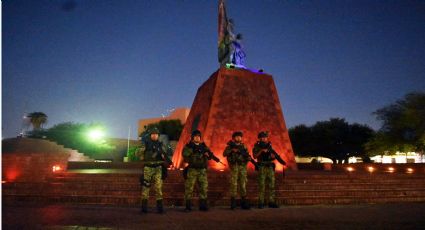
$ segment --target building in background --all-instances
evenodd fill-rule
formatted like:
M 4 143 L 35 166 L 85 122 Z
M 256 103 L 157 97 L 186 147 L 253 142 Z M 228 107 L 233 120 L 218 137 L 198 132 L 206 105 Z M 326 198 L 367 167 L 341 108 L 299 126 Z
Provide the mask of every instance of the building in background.
M 190 108 L 180 107 L 182 108 L 177 108 L 172 111 L 168 116 L 159 117 L 155 118 L 141 119 L 138 121 L 138 134 L 142 133 L 145 129 L 146 126 L 153 123 L 156 123 L 162 120 L 180 120 L 182 124 L 186 124 L 185 123 L 190 111 Z

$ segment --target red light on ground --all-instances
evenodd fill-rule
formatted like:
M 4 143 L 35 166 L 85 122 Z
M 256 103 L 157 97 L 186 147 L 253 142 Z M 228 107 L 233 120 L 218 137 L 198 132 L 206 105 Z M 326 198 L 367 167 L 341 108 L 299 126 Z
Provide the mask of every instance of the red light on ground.
M 413 173 L 414 172 L 413 168 L 408 168 L 406 169 L 407 173 Z
M 354 170 L 354 168 L 352 167 L 348 167 L 345 169 L 349 172 L 353 172 Z
M 369 173 L 370 172 L 374 172 L 375 170 L 376 169 L 370 166 L 368 168 Z
M 58 172 L 62 170 L 61 166 L 57 165 L 54 165 L 52 168 L 52 172 Z
M 393 172 L 396 170 L 392 167 L 389 167 L 388 170 L 388 172 L 392 173 Z

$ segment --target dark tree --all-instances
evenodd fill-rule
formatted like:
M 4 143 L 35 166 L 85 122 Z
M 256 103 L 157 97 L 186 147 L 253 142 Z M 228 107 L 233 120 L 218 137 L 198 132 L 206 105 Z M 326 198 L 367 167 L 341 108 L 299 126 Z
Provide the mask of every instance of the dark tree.
M 43 125 L 47 123 L 47 119 L 48 117 L 45 113 L 41 112 L 31 112 L 33 113 L 29 113 L 27 116 L 30 120 L 31 125 L 32 123 L 33 129 L 34 130 L 39 130 L 41 129 Z
M 290 129 L 289 132 L 293 148 L 295 153 L 300 156 L 310 156 L 314 157 L 319 156 L 330 158 L 335 163 L 344 161 L 347 162 L 349 157 L 356 156 L 364 157 L 365 155 L 364 145 L 373 135 L 373 130 L 367 126 L 358 124 L 348 124 L 344 119 L 336 118 L 332 118 L 328 121 L 320 121 L 309 127 L 304 125 L 300 125 Z
M 64 146 L 64 147 L 74 149 L 81 153 L 83 153 L 93 158 L 102 158 L 102 154 L 114 148 L 106 142 L 106 141 L 102 139 L 94 141 L 89 138 L 88 135 L 89 131 L 93 128 L 99 126 L 98 124 L 89 124 L 91 125 L 68 122 L 58 124 L 50 128 L 45 130 L 41 130 L 30 133 L 29 137 L 36 138 L 41 138 L 56 142 L 57 143 Z
M 290 129 L 289 130 L 290 139 L 295 153 L 299 156 L 311 156 L 314 149 L 312 141 L 313 139 L 312 132 L 311 128 L 306 126 L 307 125 L 302 124 L 294 127 Z
M 375 138 L 367 143 L 367 149 L 373 154 L 379 155 L 386 154 L 390 154 L 398 151 L 402 152 L 415 151 L 423 154 L 425 149 L 425 93 L 421 92 L 409 93 L 402 99 L 397 101 L 374 112 L 378 120 L 382 121 L 382 126 Z

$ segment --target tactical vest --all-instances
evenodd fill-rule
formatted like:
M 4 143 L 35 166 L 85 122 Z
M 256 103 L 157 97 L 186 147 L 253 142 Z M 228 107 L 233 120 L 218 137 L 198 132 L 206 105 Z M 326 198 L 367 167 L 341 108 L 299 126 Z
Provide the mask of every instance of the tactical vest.
M 261 163 L 271 163 L 275 160 L 272 157 L 272 153 L 269 151 L 265 152 L 267 153 L 262 153 L 257 159 L 258 162 Z M 267 143 L 259 141 L 255 144 L 254 149 L 258 149 L 258 151 L 262 149 L 267 149 L 271 150 L 271 143 L 269 142 Z
M 197 145 L 191 141 L 190 143 L 186 144 L 185 148 L 188 148 L 184 151 L 190 151 L 189 155 L 185 157 L 185 159 L 188 163 L 189 164 L 189 168 L 193 168 L 200 169 L 207 168 L 208 164 L 208 159 L 203 154 L 209 150 L 205 143 L 201 143 Z
M 148 164 L 162 163 L 164 160 L 161 155 L 165 153 L 163 149 L 163 143 L 159 141 L 150 141 L 152 140 L 145 142 L 144 161 L 147 165 Z
M 248 163 L 249 159 L 249 154 L 246 148 L 243 143 L 241 143 L 238 145 L 234 142 L 233 141 L 229 141 L 227 144 L 226 150 L 230 150 L 234 148 L 236 148 L 239 150 L 236 152 L 230 152 L 227 157 L 228 163 L 232 165 L 238 164 L 239 165 L 245 165 Z

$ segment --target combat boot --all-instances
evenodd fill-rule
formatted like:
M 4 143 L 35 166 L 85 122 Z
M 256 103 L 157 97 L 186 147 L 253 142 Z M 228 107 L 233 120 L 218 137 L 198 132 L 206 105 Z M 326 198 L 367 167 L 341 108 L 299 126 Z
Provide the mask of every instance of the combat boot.
M 242 197 L 241 200 L 241 208 L 245 210 L 249 210 L 251 208 L 250 205 L 249 201 L 245 198 L 247 197 Z
M 163 200 L 161 199 L 159 200 L 157 200 L 157 212 L 161 214 L 164 213 L 163 204 Z
M 230 207 L 233 211 L 236 207 L 236 202 L 235 197 L 231 197 Z
M 269 202 L 268 207 L 271 208 L 279 208 L 279 204 L 278 206 L 275 202 Z
M 147 199 L 143 199 L 142 201 L 141 212 L 143 213 L 147 213 L 148 211 L 148 201 Z
M 185 212 L 190 212 L 192 210 L 191 205 L 191 201 L 190 200 L 186 200 L 186 203 Z
M 202 211 L 208 211 L 208 209 L 207 200 L 205 199 L 200 199 L 199 202 L 199 210 Z

